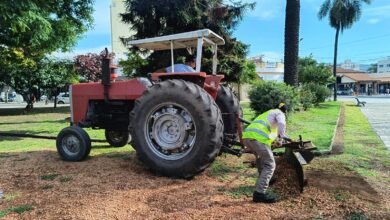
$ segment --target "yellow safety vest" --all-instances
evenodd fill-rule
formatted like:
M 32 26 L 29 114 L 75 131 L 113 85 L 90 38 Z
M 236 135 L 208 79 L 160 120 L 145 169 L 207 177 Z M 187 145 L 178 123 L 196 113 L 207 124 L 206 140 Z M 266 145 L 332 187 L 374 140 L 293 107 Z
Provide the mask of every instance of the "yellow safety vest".
M 267 119 L 268 115 L 274 110 L 270 110 L 255 118 L 255 119 L 244 131 L 242 135 L 242 138 L 254 139 L 260 142 L 269 146 L 271 146 L 272 142 L 276 139 L 278 130 L 277 127 L 273 128 Z

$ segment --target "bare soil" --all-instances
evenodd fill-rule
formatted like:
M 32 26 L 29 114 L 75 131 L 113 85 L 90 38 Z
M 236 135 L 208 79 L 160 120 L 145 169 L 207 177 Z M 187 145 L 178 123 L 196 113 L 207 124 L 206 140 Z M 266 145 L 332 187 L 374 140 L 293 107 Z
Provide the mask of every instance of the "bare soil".
M 332 148 L 331 153 L 334 154 L 339 154 L 343 153 L 344 147 L 344 132 L 345 114 L 345 109 L 344 105 L 341 105 L 340 109 L 340 113 L 336 129 L 336 131 L 334 139 L 332 143 Z
M 315 218 L 338 219 L 344 219 L 354 213 L 361 213 L 373 219 L 390 219 L 388 197 L 384 197 L 364 179 L 356 174 L 334 175 L 330 172 L 311 169 L 307 171 L 309 186 L 305 188 L 305 192 L 300 195 L 294 172 L 280 157 L 277 162 L 277 170 L 278 180 L 272 188 L 281 195 L 282 200 L 275 204 L 253 204 L 250 196 L 233 197 L 227 192 L 240 187 L 253 185 L 243 180 L 256 173 L 254 169 L 237 172 L 237 178 L 222 180 L 217 176 L 210 175 L 210 169 L 191 180 L 173 179 L 154 175 L 146 170 L 138 161 L 134 153 L 115 155 L 103 155 L 92 157 L 85 161 L 74 163 L 62 161 L 54 150 L 24 153 L 14 153 L 0 159 L 0 187 L 5 195 L 10 194 L 19 195 L 9 201 L 0 200 L 0 210 L 4 210 L 12 206 L 31 205 L 33 210 L 20 214 L 14 213 L 7 214 L 4 219 L 223 219 L 311 219 Z M 242 160 L 228 155 L 217 160 L 226 160 L 230 163 L 242 163 Z M 328 166 L 330 170 L 334 168 L 340 169 L 339 164 L 329 162 L 323 166 Z M 41 178 L 50 174 L 60 174 L 52 180 Z M 316 159 L 311 163 L 323 163 Z

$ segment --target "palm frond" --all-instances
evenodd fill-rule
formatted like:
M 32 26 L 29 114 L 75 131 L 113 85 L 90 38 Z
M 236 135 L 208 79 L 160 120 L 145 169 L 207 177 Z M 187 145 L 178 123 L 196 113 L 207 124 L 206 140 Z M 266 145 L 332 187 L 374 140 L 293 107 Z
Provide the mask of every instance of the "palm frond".
M 330 11 L 331 1 L 329 0 L 324 0 L 326 1 L 322 4 L 318 13 L 318 16 L 320 20 L 325 17 L 326 17 L 329 11 Z

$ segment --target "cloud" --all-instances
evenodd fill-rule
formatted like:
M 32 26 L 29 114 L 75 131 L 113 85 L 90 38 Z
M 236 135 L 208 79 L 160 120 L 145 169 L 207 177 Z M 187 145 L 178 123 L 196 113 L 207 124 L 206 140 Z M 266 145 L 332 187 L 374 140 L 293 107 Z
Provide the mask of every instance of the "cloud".
M 111 51 L 111 45 L 102 45 L 97 47 L 91 48 L 77 49 L 73 51 L 69 52 L 55 52 L 50 55 L 50 56 L 61 59 L 72 59 L 76 56 L 81 54 L 94 53 L 99 53 L 105 49 L 106 48 L 108 48 L 109 51 Z
M 367 22 L 371 24 L 376 24 L 380 22 L 380 19 L 374 18 L 367 20 Z

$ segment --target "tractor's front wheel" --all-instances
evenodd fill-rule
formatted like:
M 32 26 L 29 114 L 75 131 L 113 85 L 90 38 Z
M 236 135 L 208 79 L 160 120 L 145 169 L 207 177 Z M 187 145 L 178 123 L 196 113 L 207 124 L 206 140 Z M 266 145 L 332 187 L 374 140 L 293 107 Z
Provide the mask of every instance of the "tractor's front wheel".
M 107 141 L 111 146 L 116 147 L 122 147 L 126 145 L 131 141 L 131 137 L 128 131 L 121 131 L 105 130 L 105 136 Z
M 199 86 L 192 83 L 181 80 L 167 80 L 153 86 L 143 94 L 143 96 L 138 100 L 130 116 L 132 134 L 134 146 L 141 161 L 152 170 L 163 175 L 169 176 L 189 178 L 197 174 L 207 168 L 216 157 L 222 144 L 223 130 L 223 123 L 220 110 L 215 102 L 207 92 Z
M 61 130 L 57 137 L 56 142 L 57 151 L 64 160 L 69 161 L 80 161 L 84 159 L 89 155 L 91 148 L 91 141 L 89 135 L 81 128 L 77 126 L 70 126 Z

